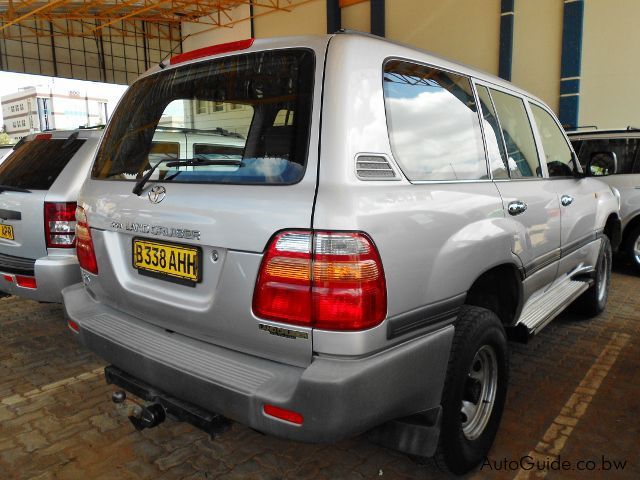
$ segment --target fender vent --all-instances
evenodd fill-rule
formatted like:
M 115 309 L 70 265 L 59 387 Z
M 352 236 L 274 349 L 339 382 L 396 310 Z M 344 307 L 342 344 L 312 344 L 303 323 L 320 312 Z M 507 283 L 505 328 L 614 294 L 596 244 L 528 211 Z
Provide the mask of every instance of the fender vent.
M 382 156 L 358 156 L 356 162 L 356 174 L 359 179 L 364 180 L 400 180 L 399 175 L 386 158 Z

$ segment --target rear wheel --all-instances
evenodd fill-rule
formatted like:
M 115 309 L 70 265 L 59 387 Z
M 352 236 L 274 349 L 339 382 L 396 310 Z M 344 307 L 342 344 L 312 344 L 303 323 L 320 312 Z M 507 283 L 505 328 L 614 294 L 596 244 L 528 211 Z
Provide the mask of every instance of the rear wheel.
M 611 278 L 612 262 L 612 254 L 611 245 L 608 237 L 603 236 L 595 272 L 595 278 L 592 286 L 582 295 L 576 300 L 575 304 L 580 312 L 589 317 L 598 315 L 604 311 L 607 302 Z
M 627 252 L 634 266 L 639 273 L 640 271 L 640 224 L 631 231 L 627 240 Z
M 491 311 L 478 307 L 464 307 L 458 317 L 442 400 L 443 409 L 440 439 L 435 458 L 436 464 L 440 467 L 456 474 L 462 474 L 474 468 L 486 458 L 497 432 L 505 401 L 508 379 L 508 363 L 507 342 L 504 329 L 498 317 Z

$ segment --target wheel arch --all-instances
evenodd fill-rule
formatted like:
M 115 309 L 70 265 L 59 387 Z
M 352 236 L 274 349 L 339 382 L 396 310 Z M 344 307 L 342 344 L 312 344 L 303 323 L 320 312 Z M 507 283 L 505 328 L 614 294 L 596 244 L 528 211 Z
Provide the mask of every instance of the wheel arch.
M 519 316 L 523 306 L 523 273 L 515 264 L 505 263 L 493 267 L 482 273 L 473 283 L 467 293 L 465 304 L 485 308 L 495 313 L 505 327 L 513 326 Z

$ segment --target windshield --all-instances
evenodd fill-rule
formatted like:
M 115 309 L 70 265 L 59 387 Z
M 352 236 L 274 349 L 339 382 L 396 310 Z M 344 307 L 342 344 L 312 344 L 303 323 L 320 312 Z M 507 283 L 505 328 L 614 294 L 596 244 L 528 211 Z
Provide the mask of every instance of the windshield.
M 0 166 L 0 185 L 8 186 L 33 190 L 48 190 L 71 159 L 84 143 L 84 139 L 78 139 L 73 135 L 67 139 L 36 138 L 32 140 L 19 142 L 13 151 Z
M 186 183 L 291 184 L 302 179 L 306 163 L 313 89 L 314 57 L 311 51 L 299 49 L 244 54 L 175 68 L 139 80 L 127 91 L 112 119 L 99 149 L 91 178 L 113 180 L 139 180 L 155 165 L 161 162 L 150 179 Z M 170 160 L 196 160 L 184 165 L 177 165 Z

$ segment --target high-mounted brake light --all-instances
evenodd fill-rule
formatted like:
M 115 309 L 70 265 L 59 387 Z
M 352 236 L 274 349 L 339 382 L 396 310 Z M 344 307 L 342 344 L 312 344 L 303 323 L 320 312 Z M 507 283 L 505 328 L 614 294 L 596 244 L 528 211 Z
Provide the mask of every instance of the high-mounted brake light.
M 77 239 L 76 250 L 80 267 L 85 270 L 97 275 L 98 273 L 98 269 L 96 257 L 89 224 L 85 211 L 82 207 L 78 206 L 76 212 L 76 218 L 77 222 L 76 227 L 76 235 Z
M 48 140 L 52 138 L 52 134 L 50 133 L 40 133 L 42 134 L 38 134 L 35 136 L 35 140 Z
M 170 59 L 169 64 L 173 65 L 208 56 L 247 49 L 253 45 L 255 39 L 251 38 L 243 40 L 236 41 L 210 46 L 190 51 L 180 54 L 174 56 Z
M 380 324 L 386 316 L 386 284 L 381 260 L 373 241 L 362 232 L 286 231 L 277 235 L 269 245 L 262 261 L 253 298 L 253 311 L 258 317 L 288 323 L 330 330 L 362 330 Z
M 44 210 L 45 224 L 45 232 L 46 244 L 48 248 L 74 248 L 76 240 L 76 222 L 75 215 L 77 206 L 75 202 L 45 202 Z

